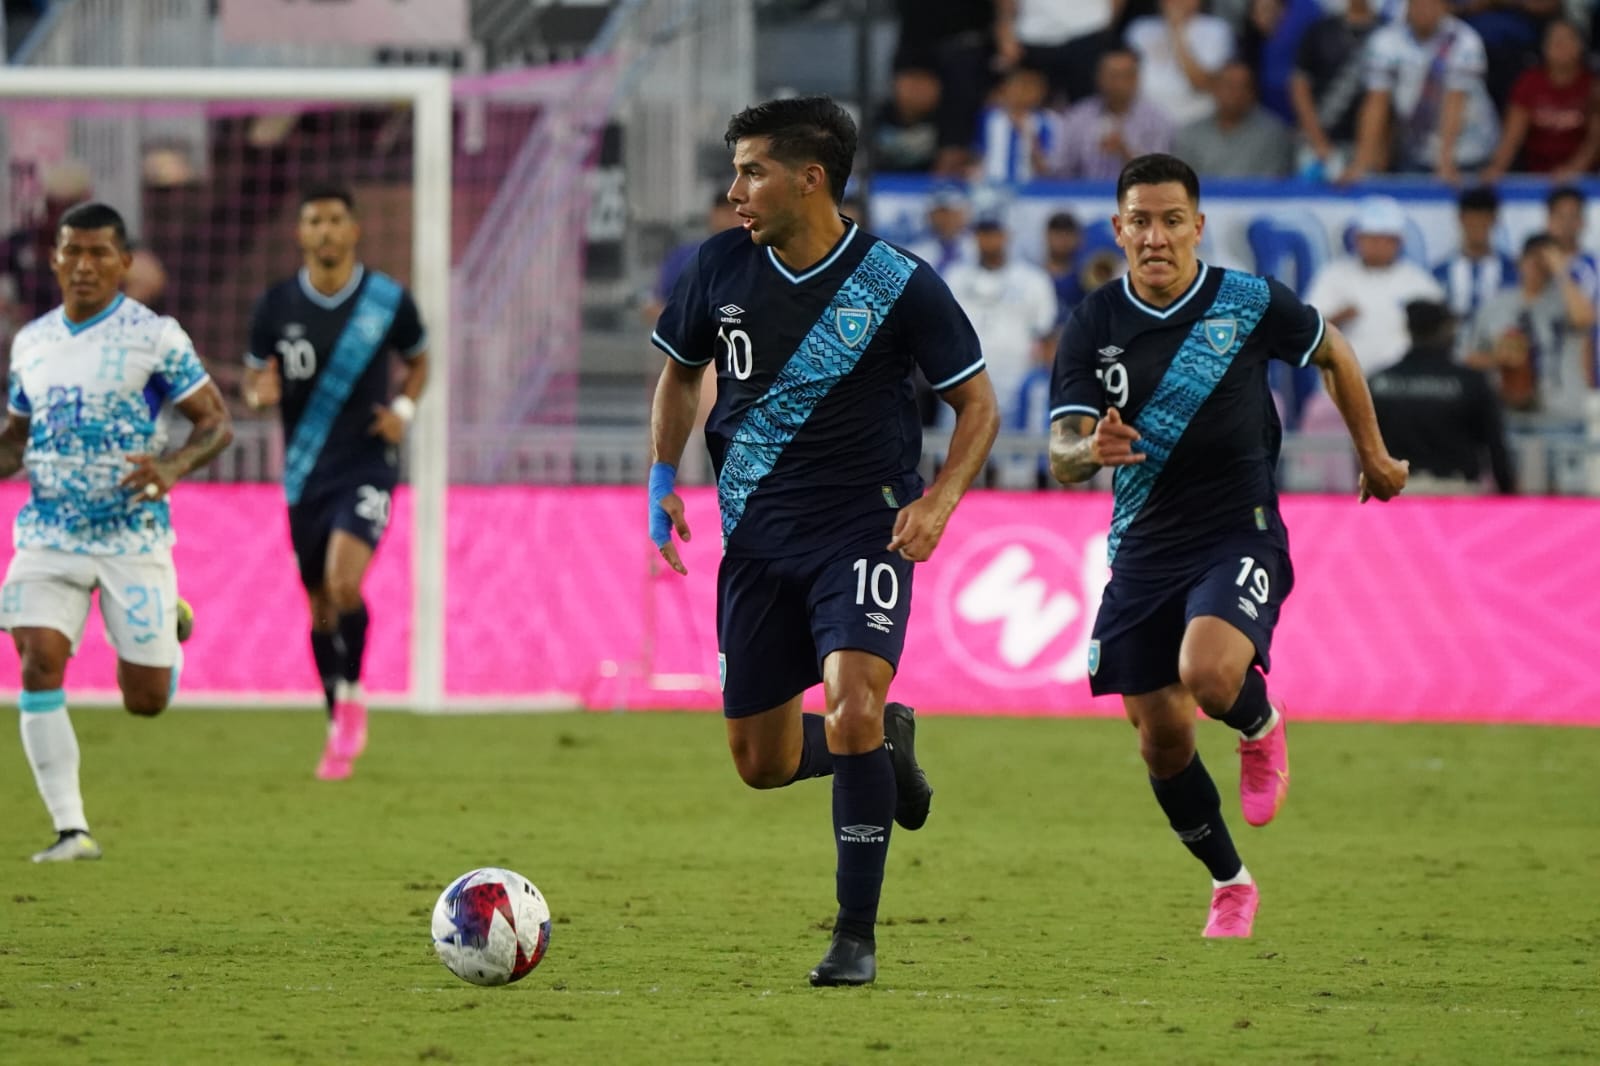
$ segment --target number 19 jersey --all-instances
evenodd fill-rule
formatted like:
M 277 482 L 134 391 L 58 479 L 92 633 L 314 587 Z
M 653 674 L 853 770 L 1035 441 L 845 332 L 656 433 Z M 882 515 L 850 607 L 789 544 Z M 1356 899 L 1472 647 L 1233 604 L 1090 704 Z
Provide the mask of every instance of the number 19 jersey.
M 847 222 L 845 231 L 826 257 L 802 272 L 792 271 L 770 248 L 756 245 L 743 230 L 729 230 L 706 240 L 679 279 L 651 338 L 670 358 L 690 367 L 716 363 L 717 397 L 706 426 L 707 443 L 717 474 L 725 553 L 732 557 L 775 558 L 881 540 L 886 544 L 897 510 L 922 494 L 920 428 L 912 376 L 919 367 L 936 390 L 951 389 L 983 371 L 984 361 L 975 332 L 941 278 L 924 262 Z
M 1142 435 L 1134 448 L 1147 456 L 1142 463 L 1118 467 L 1113 477 L 1114 505 L 1107 553 L 1114 568 L 1159 572 L 1185 572 L 1206 561 L 1219 544 L 1238 533 L 1266 534 L 1288 549 L 1278 512 L 1275 473 L 1282 432 L 1267 380 L 1267 363 L 1274 358 L 1303 367 L 1321 342 L 1325 328 L 1320 314 L 1277 281 L 1202 264 L 1188 290 L 1166 307 L 1154 307 L 1137 297 L 1128 278 L 1104 285 L 1080 302 L 1064 327 L 1054 363 L 1051 419 L 1082 413 L 1099 419 L 1111 406 Z

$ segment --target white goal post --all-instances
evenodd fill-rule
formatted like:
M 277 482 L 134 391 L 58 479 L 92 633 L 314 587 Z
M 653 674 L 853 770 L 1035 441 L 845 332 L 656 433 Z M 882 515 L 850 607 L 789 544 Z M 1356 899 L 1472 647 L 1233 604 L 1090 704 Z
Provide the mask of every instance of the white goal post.
M 452 87 L 449 72 L 436 69 L 309 70 L 249 69 L 6 68 L 0 75 L 0 99 L 142 102 L 167 101 L 302 101 L 323 104 L 401 104 L 411 108 L 413 140 L 411 286 L 428 331 L 432 372 L 410 436 L 409 469 L 412 494 L 412 603 L 407 706 L 430 712 L 445 708 L 445 646 L 446 504 L 451 347 Z

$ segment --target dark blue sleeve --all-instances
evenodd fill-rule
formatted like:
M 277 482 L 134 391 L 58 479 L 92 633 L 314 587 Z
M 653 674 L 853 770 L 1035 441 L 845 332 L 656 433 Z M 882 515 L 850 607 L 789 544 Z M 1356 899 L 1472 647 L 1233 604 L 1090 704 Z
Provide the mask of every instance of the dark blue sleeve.
M 428 337 L 417 307 L 409 291 L 402 290 L 401 297 L 389 335 L 389 343 L 406 359 L 412 359 L 426 351 L 428 344 Z
M 1105 392 L 1096 372 L 1095 355 L 1097 346 L 1093 334 L 1089 301 L 1079 303 L 1063 327 L 1054 360 L 1049 415 L 1051 422 L 1073 414 L 1088 415 L 1097 419 L 1105 413 Z
M 931 266 L 919 261 L 894 309 L 899 333 L 904 338 L 915 361 L 934 390 L 942 392 L 969 380 L 984 369 L 985 362 L 975 330 L 944 281 Z
M 711 362 L 714 356 L 715 324 L 710 314 L 703 259 L 705 248 L 703 243 L 681 272 L 659 317 L 651 341 L 671 358 L 686 366 L 701 367 Z
M 1269 343 L 1269 356 L 1299 367 L 1306 366 L 1315 350 L 1320 346 L 1325 333 L 1325 325 L 1319 310 L 1301 301 L 1291 289 L 1270 277 L 1267 281 L 1269 289 L 1270 301 L 1261 326 Z
M 251 316 L 248 347 L 244 359 L 245 365 L 258 370 L 266 369 L 269 360 L 275 356 L 275 331 L 273 327 L 272 300 L 273 290 L 269 289 L 257 302 Z

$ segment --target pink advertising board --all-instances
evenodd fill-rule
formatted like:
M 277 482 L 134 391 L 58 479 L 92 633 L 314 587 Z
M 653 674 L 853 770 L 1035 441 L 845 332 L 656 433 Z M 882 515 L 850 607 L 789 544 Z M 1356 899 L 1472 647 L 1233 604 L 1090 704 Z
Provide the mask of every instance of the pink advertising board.
M 1409 500 L 1360 506 L 1344 498 L 1300 497 L 1285 501 L 1298 579 L 1276 636 L 1272 687 L 1299 716 L 1600 724 L 1600 502 L 1573 500 Z M 448 689 L 462 704 L 529 703 L 597 707 L 716 708 L 715 575 L 719 552 L 714 491 L 686 490 L 689 519 L 697 535 L 684 551 L 690 574 L 684 579 L 660 567 L 644 533 L 643 489 L 497 487 L 452 489 L 449 520 Z M 912 623 L 895 696 L 926 710 L 981 714 L 1118 714 L 1117 702 L 1088 695 L 1085 647 L 1103 582 L 1108 497 L 1086 493 L 975 493 L 964 503 L 934 558 L 916 569 Z M 309 700 L 314 694 L 302 598 L 294 577 L 280 492 L 273 486 L 183 486 L 174 499 L 181 587 L 200 615 L 183 681 L 190 700 Z M 404 690 L 409 636 L 409 497 L 403 493 L 368 584 L 374 617 L 367 685 L 379 697 Z M 113 690 L 114 662 L 94 619 L 67 681 L 76 695 Z M 13 515 L 26 486 L 0 485 L 0 514 Z M 15 656 L 0 654 L 0 687 L 16 689 Z

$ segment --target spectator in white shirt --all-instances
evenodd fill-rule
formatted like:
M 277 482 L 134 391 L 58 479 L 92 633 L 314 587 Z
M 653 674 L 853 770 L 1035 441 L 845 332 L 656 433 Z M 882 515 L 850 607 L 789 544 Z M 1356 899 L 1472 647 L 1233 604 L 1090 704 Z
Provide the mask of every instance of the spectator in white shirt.
M 949 288 L 975 328 L 1006 426 L 1019 425 L 1022 384 L 1032 368 L 1049 364 L 1053 357 L 1050 342 L 1056 324 L 1057 300 L 1054 283 L 1044 269 L 1010 254 L 1008 230 L 996 217 L 983 217 L 975 227 L 978 249 L 978 262 L 954 266 L 946 276 Z M 1032 468 L 1030 464 L 1027 483 L 1032 484 Z
M 1404 355 L 1409 342 L 1404 307 L 1413 300 L 1443 300 L 1443 290 L 1428 270 L 1401 256 L 1406 219 L 1401 205 L 1391 197 L 1373 196 L 1361 201 L 1356 224 L 1356 257 L 1340 257 L 1324 265 L 1314 277 L 1306 300 L 1321 311 L 1326 321 L 1338 326 L 1345 333 L 1367 377 L 1393 365 Z
M 1159 107 L 1176 127 L 1207 117 L 1214 111 L 1210 85 L 1215 74 L 1233 56 L 1235 44 L 1233 30 L 1225 20 L 1202 13 L 1202 0 L 1160 0 L 1159 15 L 1136 18 L 1129 24 L 1125 36 L 1127 44 L 1141 59 L 1141 88 L 1144 98 Z
M 1409 0 L 1404 20 L 1379 28 L 1369 40 L 1366 91 L 1358 123 L 1356 155 L 1341 179 L 1350 182 L 1378 172 L 1430 172 L 1443 181 L 1456 182 L 1463 171 L 1479 168 L 1488 162 L 1500 137 L 1497 114 L 1484 82 L 1487 64 L 1483 41 L 1471 27 L 1448 14 L 1448 0 Z

